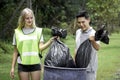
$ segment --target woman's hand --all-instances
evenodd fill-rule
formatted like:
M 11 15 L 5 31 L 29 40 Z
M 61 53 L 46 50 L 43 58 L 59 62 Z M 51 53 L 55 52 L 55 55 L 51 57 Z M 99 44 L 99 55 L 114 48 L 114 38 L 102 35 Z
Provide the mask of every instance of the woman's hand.
M 55 39 L 59 39 L 59 37 L 57 36 L 53 36 L 55 37 L 50 38 L 49 42 L 50 41 L 51 44 Z
M 12 68 L 10 72 L 10 76 L 13 80 L 14 78 L 14 68 Z
M 39 45 L 39 49 L 42 51 L 48 47 L 54 40 L 58 38 L 59 37 L 55 36 L 51 38 L 44 44 L 45 43 L 40 43 Z

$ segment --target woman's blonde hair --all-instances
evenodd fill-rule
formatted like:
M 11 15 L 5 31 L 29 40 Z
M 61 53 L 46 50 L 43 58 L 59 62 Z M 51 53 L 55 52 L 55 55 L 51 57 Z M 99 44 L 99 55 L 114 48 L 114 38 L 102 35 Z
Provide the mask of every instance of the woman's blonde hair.
M 36 27 L 35 18 L 34 14 L 32 10 L 28 8 L 24 8 L 26 9 L 23 9 L 18 20 L 18 27 L 16 28 L 20 29 L 24 27 L 25 23 L 25 15 L 29 13 L 31 13 L 33 17 L 33 22 L 31 27 Z

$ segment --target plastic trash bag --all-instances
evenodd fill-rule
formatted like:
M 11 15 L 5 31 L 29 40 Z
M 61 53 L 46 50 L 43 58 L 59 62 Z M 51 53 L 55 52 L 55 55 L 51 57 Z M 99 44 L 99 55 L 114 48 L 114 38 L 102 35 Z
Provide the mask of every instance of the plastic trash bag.
M 48 66 L 61 67 L 71 67 L 69 68 L 75 67 L 75 64 L 71 56 L 70 55 L 69 48 L 63 43 L 59 40 L 58 42 L 58 40 L 54 40 L 54 42 L 52 43 L 47 55 L 45 58 L 44 64 Z
M 51 32 L 52 36 L 58 36 L 62 38 L 66 38 L 67 34 L 67 30 L 65 29 L 61 29 L 56 27 L 52 27 L 51 31 L 53 32 Z
M 89 39 L 86 40 L 82 43 L 78 49 L 75 57 L 76 67 L 79 68 L 86 68 L 87 67 L 89 63 L 91 58 L 91 54 L 92 48 L 91 43 Z
M 98 40 L 106 44 L 110 44 L 109 43 L 108 31 L 106 29 L 105 31 L 105 26 L 103 25 L 100 29 L 96 31 L 95 36 L 95 40 L 98 41 Z

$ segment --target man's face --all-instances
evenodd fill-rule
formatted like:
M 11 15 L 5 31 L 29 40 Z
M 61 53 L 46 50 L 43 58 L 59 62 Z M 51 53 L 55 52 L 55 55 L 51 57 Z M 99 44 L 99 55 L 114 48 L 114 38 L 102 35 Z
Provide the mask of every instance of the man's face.
M 85 31 L 90 27 L 89 22 L 90 24 L 90 19 L 86 19 L 85 17 L 78 17 L 77 20 L 77 25 L 84 31 Z

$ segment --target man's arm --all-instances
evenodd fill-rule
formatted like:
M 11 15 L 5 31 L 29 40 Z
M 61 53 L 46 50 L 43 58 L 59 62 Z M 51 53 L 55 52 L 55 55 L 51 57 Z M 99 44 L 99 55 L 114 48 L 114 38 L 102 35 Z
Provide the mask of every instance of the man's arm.
M 91 43 L 96 50 L 98 51 L 100 49 L 100 45 L 97 43 L 96 42 L 94 36 L 90 36 L 89 39 L 91 42 Z

